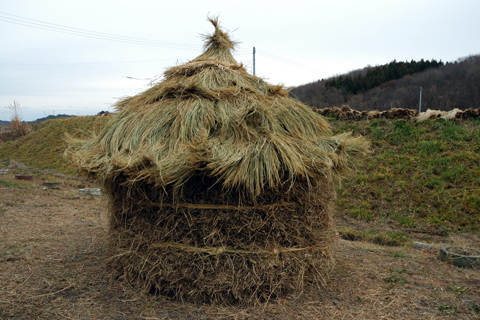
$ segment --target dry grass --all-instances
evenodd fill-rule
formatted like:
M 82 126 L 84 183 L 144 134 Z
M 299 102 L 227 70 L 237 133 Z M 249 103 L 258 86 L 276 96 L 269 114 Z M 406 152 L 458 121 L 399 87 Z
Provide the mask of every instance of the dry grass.
M 457 108 L 449 111 L 431 110 L 429 109 L 425 112 L 420 113 L 415 109 L 391 108 L 393 109 L 382 111 L 375 110 L 369 111 L 359 111 L 351 108 L 347 105 L 344 105 L 340 108 L 336 107 L 319 109 L 314 109 L 315 111 L 324 116 L 337 119 L 338 120 L 353 120 L 357 121 L 362 120 L 385 119 L 396 119 L 415 120 L 419 122 L 424 122 L 430 119 L 436 119 L 440 118 L 449 120 L 454 119 L 478 119 L 480 115 L 480 108 L 476 109 L 469 108 L 463 111 Z
M 9 183 L 15 183 L 25 188 L 1 186 L 0 203 L 0 318 L 11 319 L 240 319 L 467 319 L 480 319 L 480 269 L 461 269 L 438 260 L 438 252 L 424 252 L 414 249 L 410 245 L 398 247 L 382 246 L 367 242 L 339 240 L 335 247 L 336 266 L 325 287 L 321 290 L 307 292 L 302 299 L 295 300 L 292 294 L 254 307 L 245 307 L 175 302 L 165 297 L 139 293 L 123 282 L 111 279 L 105 271 L 106 255 L 107 223 L 103 203 L 100 198 L 79 196 L 77 187 L 85 182 L 72 179 L 59 189 L 43 190 L 40 184 L 43 173 L 38 173 L 33 182 L 13 180 L 14 172 L 0 178 Z M 462 245 L 479 248 L 480 240 L 477 235 L 454 234 L 444 237 L 422 234 L 422 240 L 439 244 Z M 365 228 L 361 221 L 353 219 L 348 221 L 350 227 Z M 369 223 L 370 227 L 386 231 L 388 226 Z M 417 234 L 408 234 L 414 241 Z
M 10 110 L 11 116 L 11 126 L 4 126 L 0 127 L 0 144 L 5 142 L 10 141 L 16 140 L 33 132 L 34 130 L 32 126 L 22 121 L 21 109 L 18 102 L 15 101 L 6 108 Z
M 8 107 L 11 113 L 11 125 L 13 129 L 15 129 L 19 128 L 22 124 L 22 120 L 20 104 L 18 102 L 14 101 L 12 105 L 11 103 Z

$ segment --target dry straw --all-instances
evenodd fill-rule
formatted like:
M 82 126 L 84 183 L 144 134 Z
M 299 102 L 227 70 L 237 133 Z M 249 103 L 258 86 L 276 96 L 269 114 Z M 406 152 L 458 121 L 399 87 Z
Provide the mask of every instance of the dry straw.
M 122 100 L 115 105 L 118 112 L 100 134 L 86 141 L 69 139 L 70 146 L 66 154 L 84 172 L 103 179 L 109 199 L 111 219 L 109 268 L 119 277 L 148 291 L 152 290 L 181 299 L 210 302 L 256 302 L 291 293 L 300 294 L 306 285 L 322 283 L 332 259 L 334 181 L 345 171 L 353 167 L 367 149 L 367 142 L 361 137 L 352 137 L 348 134 L 333 136 L 327 122 L 310 108 L 291 98 L 285 87 L 270 85 L 260 78 L 250 75 L 233 57 L 232 52 L 236 45 L 220 27 L 217 18 L 209 18 L 216 31 L 205 38 L 205 52 L 194 60 L 167 70 L 162 81 L 139 95 Z
M 434 119 L 441 118 L 449 120 L 452 119 L 459 119 L 480 118 L 480 108 L 476 109 L 469 108 L 462 111 L 461 109 L 455 108 L 449 111 L 432 110 L 430 109 L 424 112 L 420 113 L 415 109 L 391 108 L 393 109 L 382 111 L 375 110 L 369 111 L 359 111 L 351 108 L 347 105 L 344 105 L 340 108 L 336 107 L 331 108 L 315 109 L 320 115 L 331 117 L 342 120 L 370 120 L 383 118 L 384 119 L 402 119 L 409 120 L 414 119 L 419 122 L 423 122 L 429 119 Z

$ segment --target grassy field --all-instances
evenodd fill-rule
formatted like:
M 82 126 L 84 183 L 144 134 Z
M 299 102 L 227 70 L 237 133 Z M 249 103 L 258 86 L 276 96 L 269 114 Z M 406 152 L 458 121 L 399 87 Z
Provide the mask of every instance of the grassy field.
M 356 173 L 346 177 L 339 188 L 335 221 L 339 235 L 334 251 L 336 264 L 324 287 L 309 288 L 299 300 L 295 295 L 274 298 L 267 303 L 249 307 L 208 305 L 178 302 L 165 297 L 139 293 L 136 289 L 117 279 L 112 279 L 106 271 L 108 219 L 102 197 L 84 196 L 78 193 L 79 188 L 96 185 L 94 181 L 87 181 L 70 174 L 76 170 L 63 161 L 64 142 L 62 138 L 65 131 L 77 136 L 85 136 L 88 131 L 103 126 L 107 117 L 79 117 L 45 122 L 34 134 L 0 146 L 0 167 L 10 166 L 10 174 L 0 176 L 0 300 L 0 319 L 302 319 L 480 319 L 480 269 L 460 269 L 438 259 L 438 246 L 455 245 L 480 248 L 479 220 L 480 214 L 479 187 L 480 121 L 450 122 L 435 120 L 422 124 L 413 122 L 382 120 L 355 122 L 329 120 L 337 132 L 348 131 L 365 135 L 372 143 L 372 154 Z M 427 242 L 437 246 L 431 250 L 418 250 L 413 247 L 413 241 Z M 60 189 L 45 189 L 42 181 L 63 181 Z M 14 174 L 34 174 L 34 181 L 15 180 Z

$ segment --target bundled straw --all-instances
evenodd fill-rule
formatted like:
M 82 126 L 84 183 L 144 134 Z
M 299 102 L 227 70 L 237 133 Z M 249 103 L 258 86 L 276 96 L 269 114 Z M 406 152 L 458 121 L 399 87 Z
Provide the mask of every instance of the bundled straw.
M 381 112 L 376 110 L 370 111 L 359 111 L 352 109 L 347 105 L 345 105 L 340 108 L 336 107 L 330 108 L 317 109 L 315 111 L 324 116 L 333 117 L 337 119 L 348 120 L 369 120 L 382 118 L 389 119 L 411 119 L 418 115 L 418 111 L 411 109 L 394 108 Z
M 343 120 L 369 120 L 382 118 L 385 119 L 403 119 L 408 120 L 415 119 L 416 121 L 423 122 L 429 119 L 434 119 L 441 118 L 449 120 L 450 119 L 459 119 L 480 118 L 480 109 L 472 109 L 470 108 L 463 111 L 457 108 L 447 111 L 434 110 L 428 109 L 427 111 L 420 113 L 415 109 L 392 108 L 392 109 L 384 111 L 372 110 L 374 111 L 358 111 L 349 107 L 350 106 L 345 105 L 340 108 L 336 107 L 331 108 L 315 109 L 316 112 L 324 116 L 331 117 Z
M 110 267 L 117 275 L 147 291 L 153 290 L 182 299 L 223 302 L 254 302 L 289 293 L 301 293 L 306 283 L 322 283 L 331 260 L 334 181 L 343 172 L 353 167 L 366 152 L 368 144 L 362 137 L 354 138 L 347 134 L 332 136 L 328 123 L 310 108 L 291 98 L 284 86 L 275 86 L 247 73 L 244 67 L 236 62 L 231 52 L 237 45 L 220 28 L 217 18 L 210 18 L 216 32 L 206 38 L 204 53 L 188 63 L 168 69 L 161 82 L 139 95 L 122 100 L 115 105 L 118 112 L 100 134 L 87 141 L 71 140 L 66 154 L 84 172 L 103 179 L 109 199 L 111 216 Z

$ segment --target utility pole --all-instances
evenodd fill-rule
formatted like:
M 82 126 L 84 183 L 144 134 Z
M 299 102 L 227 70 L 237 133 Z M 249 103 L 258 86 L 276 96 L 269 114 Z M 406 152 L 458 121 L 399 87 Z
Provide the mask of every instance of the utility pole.
M 420 91 L 419 104 L 419 113 L 421 113 L 421 107 L 422 93 L 422 87 L 420 87 Z
M 255 77 L 255 47 L 253 47 L 253 74 Z

